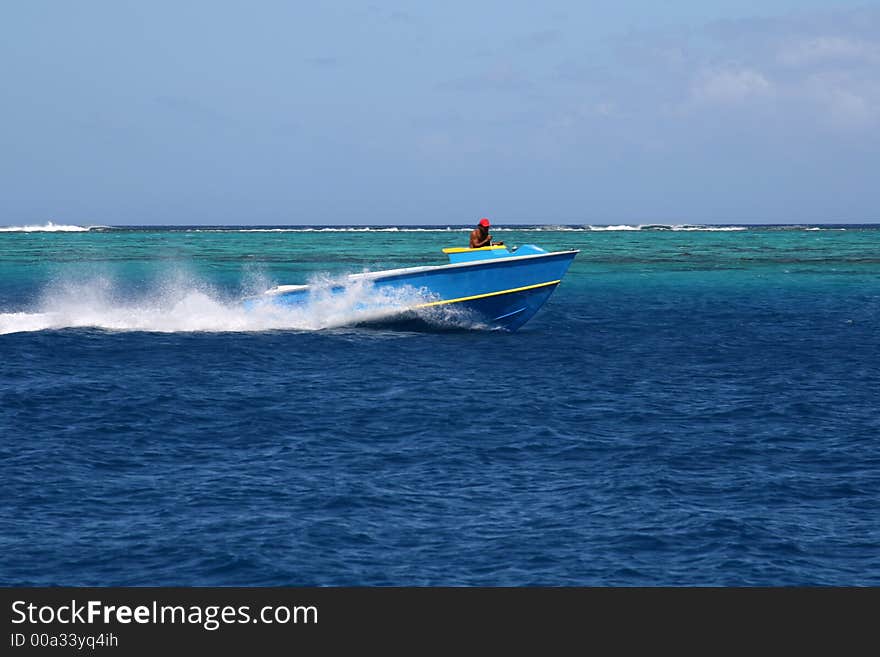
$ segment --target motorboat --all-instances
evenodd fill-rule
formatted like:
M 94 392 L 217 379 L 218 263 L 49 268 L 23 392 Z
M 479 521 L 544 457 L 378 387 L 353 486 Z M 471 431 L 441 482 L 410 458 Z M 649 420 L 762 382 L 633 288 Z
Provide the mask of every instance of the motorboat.
M 302 306 L 330 296 L 342 296 L 355 287 L 358 291 L 356 309 L 350 316 L 351 323 L 358 324 L 410 318 L 431 322 L 458 322 L 515 331 L 525 324 L 540 309 L 560 283 L 579 250 L 550 252 L 531 244 L 513 247 L 495 245 L 476 248 L 443 248 L 449 263 L 433 266 L 420 266 L 352 274 L 329 285 L 278 285 L 247 301 L 248 308 L 259 306 Z

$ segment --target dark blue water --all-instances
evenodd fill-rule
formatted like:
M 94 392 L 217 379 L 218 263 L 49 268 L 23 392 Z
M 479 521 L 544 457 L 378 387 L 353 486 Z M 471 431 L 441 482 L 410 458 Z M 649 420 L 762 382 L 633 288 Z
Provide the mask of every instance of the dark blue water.
M 603 236 L 601 244 L 553 232 L 550 240 L 585 249 L 556 293 L 537 316 L 516 334 L 456 328 L 416 331 L 394 329 L 147 331 L 77 326 L 0 334 L 0 583 L 19 585 L 880 585 L 880 331 L 880 277 L 868 254 L 851 259 L 854 241 L 822 258 L 788 258 L 808 246 L 790 235 L 762 246 L 742 235 L 690 236 L 688 256 L 662 257 L 666 237 Z M 18 301 L 6 299 L 7 322 L 18 321 L 37 292 L 22 283 Z M 739 250 L 776 254 L 731 266 Z M 88 312 L 108 312 L 109 295 Z

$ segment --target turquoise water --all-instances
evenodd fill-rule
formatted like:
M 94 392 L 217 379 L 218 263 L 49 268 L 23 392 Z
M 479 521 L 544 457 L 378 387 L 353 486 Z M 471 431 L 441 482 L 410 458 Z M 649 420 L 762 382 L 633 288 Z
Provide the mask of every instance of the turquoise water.
M 880 420 L 875 408 L 880 381 L 880 230 L 877 226 L 519 227 L 492 229 L 508 245 L 532 243 L 548 250 L 581 249 L 560 287 L 534 318 L 515 335 L 452 324 L 423 330 L 347 327 L 351 305 L 317 305 L 272 321 L 243 312 L 240 299 L 277 284 L 333 280 L 347 273 L 444 262 L 442 247 L 465 245 L 469 226 L 417 228 L 94 228 L 90 230 L 0 230 L 0 475 L 8 492 L 0 503 L 0 581 L 6 584 L 133 585 L 595 585 L 725 585 L 880 584 Z

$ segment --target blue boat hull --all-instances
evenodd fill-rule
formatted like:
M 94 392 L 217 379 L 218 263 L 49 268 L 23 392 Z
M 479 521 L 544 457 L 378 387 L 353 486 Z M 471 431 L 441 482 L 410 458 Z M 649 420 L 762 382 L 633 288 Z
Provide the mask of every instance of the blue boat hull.
M 557 283 L 536 288 L 456 303 L 452 308 L 456 311 L 460 310 L 465 318 L 471 318 L 477 323 L 484 323 L 490 326 L 514 332 L 534 316 L 556 289 Z
M 514 331 L 527 322 L 549 298 L 564 276 L 576 253 L 565 252 L 529 258 L 513 258 L 455 267 L 440 267 L 426 272 L 379 278 L 373 282 L 376 287 L 405 285 L 428 290 L 440 299 L 423 304 L 420 308 L 426 316 L 431 317 L 431 310 L 451 310 L 475 322 Z
M 518 253 L 494 248 L 485 253 L 472 253 L 483 249 L 462 249 L 468 258 L 447 265 L 410 268 L 354 275 L 349 277 L 349 281 L 365 284 L 379 292 L 411 291 L 412 295 L 404 307 L 391 307 L 387 313 L 378 313 L 377 320 L 386 322 L 395 318 L 404 319 L 418 318 L 429 323 L 480 325 L 514 331 L 521 327 L 542 307 L 561 281 L 578 251 L 569 251 L 550 253 L 529 245 Z M 299 305 L 309 303 L 314 290 L 309 286 L 282 286 L 268 292 L 265 301 L 281 305 Z M 332 286 L 331 293 L 342 294 L 347 290 L 346 284 Z M 354 316 L 353 323 L 365 323 Z

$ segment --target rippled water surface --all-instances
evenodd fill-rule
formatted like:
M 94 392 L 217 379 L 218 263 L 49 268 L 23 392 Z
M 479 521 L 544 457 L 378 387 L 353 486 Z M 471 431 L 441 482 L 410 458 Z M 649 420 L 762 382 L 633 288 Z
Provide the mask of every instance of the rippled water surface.
M 514 335 L 450 323 L 421 329 L 346 326 L 350 304 L 319 304 L 284 316 L 255 316 L 241 310 L 240 300 L 273 284 L 331 281 L 347 273 L 443 262 L 442 247 L 464 245 L 468 228 L 289 230 L 251 228 L 129 229 L 41 226 L 0 231 L 0 584 L 15 585 L 880 585 L 880 228 L 869 226 L 519 227 L 495 232 L 507 243 L 582 250 L 545 308 Z

